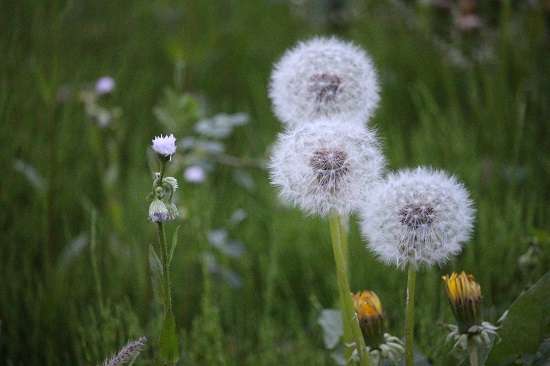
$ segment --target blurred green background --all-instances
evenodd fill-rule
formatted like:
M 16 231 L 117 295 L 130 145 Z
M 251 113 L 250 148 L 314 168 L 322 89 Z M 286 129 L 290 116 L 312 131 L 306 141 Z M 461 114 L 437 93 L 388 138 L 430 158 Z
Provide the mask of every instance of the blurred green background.
M 475 233 L 460 255 L 442 267 L 420 272 L 417 279 L 416 345 L 434 365 L 455 364 L 437 322 L 453 322 L 440 275 L 465 270 L 479 281 L 484 298 L 484 319 L 495 322 L 523 290 L 550 269 L 550 4 L 546 1 L 349 1 L 343 0 L 97 1 L 0 1 L 0 208 L 0 365 L 95 365 L 130 340 L 146 335 L 149 344 L 135 364 L 150 364 L 157 351 L 162 312 L 152 293 L 147 253 L 149 243 L 156 245 L 156 227 L 146 219 L 155 160 L 146 152 L 154 136 L 173 132 L 180 141 L 193 138 L 174 160 L 171 173 L 180 181 L 178 203 L 183 217 L 167 227 L 169 238 L 180 225 L 178 245 L 171 269 L 173 298 L 183 365 L 334 365 L 316 322 L 322 308 L 337 307 L 337 286 L 327 223 L 280 204 L 263 168 L 271 144 L 282 127 L 272 113 L 266 90 L 272 65 L 296 41 L 330 33 L 355 42 L 369 51 L 380 73 L 382 103 L 371 123 L 379 129 L 391 169 L 428 165 L 448 170 L 459 177 L 471 191 L 478 211 Z M 378 262 L 365 250 L 353 217 L 350 226 L 351 290 L 371 289 L 378 294 L 386 311 L 388 331 L 403 337 L 406 274 Z M 223 136 L 197 130 L 196 122 L 219 115 L 220 124 L 243 111 L 249 120 Z M 187 166 L 200 164 L 207 171 L 207 180 L 199 185 L 186 182 L 182 175 Z M 95 95 L 92 86 L 102 76 L 111 76 L 117 84 L 112 94 Z M 100 113 L 107 113 L 107 127 L 97 124 Z

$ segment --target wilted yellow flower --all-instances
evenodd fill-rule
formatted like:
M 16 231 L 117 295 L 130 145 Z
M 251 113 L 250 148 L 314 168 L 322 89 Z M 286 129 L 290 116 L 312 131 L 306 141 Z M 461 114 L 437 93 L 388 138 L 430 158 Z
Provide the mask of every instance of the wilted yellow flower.
M 365 290 L 363 291 L 352 294 L 353 303 L 355 308 L 366 345 L 375 348 L 384 342 L 384 331 L 383 326 L 384 314 L 381 303 L 377 295 L 371 291 Z
M 371 291 L 365 290 L 351 295 L 354 306 L 369 355 L 372 364 L 379 365 L 382 359 L 389 359 L 396 365 L 404 352 L 404 345 L 400 339 L 384 332 L 384 319 L 385 315 L 380 301 L 377 295 Z
M 450 304 L 454 315 L 457 320 L 460 334 L 467 333 L 470 328 L 475 325 L 481 325 L 482 321 L 481 307 L 482 299 L 480 285 L 474 280 L 474 276 L 465 273 L 463 270 L 458 276 L 454 271 L 450 276 L 442 276 L 445 282 L 447 295 Z

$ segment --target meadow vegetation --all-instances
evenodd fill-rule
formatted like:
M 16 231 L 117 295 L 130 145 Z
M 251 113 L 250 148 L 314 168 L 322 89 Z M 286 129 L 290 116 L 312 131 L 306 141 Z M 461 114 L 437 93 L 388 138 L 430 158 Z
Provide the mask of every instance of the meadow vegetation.
M 97 365 L 132 339 L 148 336 L 148 343 L 135 365 L 151 364 L 157 349 L 163 311 L 152 295 L 148 257 L 148 245 L 157 243 L 156 228 L 147 218 L 147 199 L 156 162 L 149 150 L 153 136 L 172 133 L 188 147 L 179 149 L 168 172 L 180 181 L 177 204 L 182 216 L 166 227 L 169 241 L 179 225 L 178 243 L 171 266 L 172 298 L 183 365 L 333 365 L 317 320 L 323 308 L 337 308 L 338 291 L 327 222 L 281 203 L 269 182 L 266 167 L 270 147 L 282 126 L 273 115 L 267 91 L 272 66 L 289 46 L 315 35 L 338 35 L 367 49 L 380 73 L 381 105 L 370 123 L 379 130 L 390 170 L 427 164 L 455 174 L 470 191 L 477 210 L 474 234 L 460 254 L 442 267 L 417 273 L 416 346 L 435 365 L 455 364 L 438 322 L 453 322 L 441 276 L 465 270 L 481 285 L 485 319 L 494 323 L 524 290 L 550 270 L 550 7 L 546 1 L 487 1 L 471 9 L 449 0 L 450 8 L 435 6 L 446 2 L 380 1 L 109 1 L 4 1 L 0 15 L 0 160 L 0 207 L 0 365 Z M 350 283 L 352 291 L 374 290 L 384 304 L 390 334 L 403 336 L 406 273 L 379 262 L 366 250 L 354 217 L 350 221 Z M 97 102 L 110 113 L 110 124 L 101 128 L 82 99 L 101 76 L 111 76 L 117 84 L 112 93 L 98 96 Z M 206 179 L 198 184 L 184 180 L 183 171 L 194 164 L 205 168 Z

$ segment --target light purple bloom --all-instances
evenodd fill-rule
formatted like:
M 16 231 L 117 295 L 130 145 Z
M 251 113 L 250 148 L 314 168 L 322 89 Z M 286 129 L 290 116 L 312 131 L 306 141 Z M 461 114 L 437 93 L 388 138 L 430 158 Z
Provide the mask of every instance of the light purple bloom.
M 176 139 L 173 134 L 162 137 L 162 135 L 152 140 L 153 144 L 152 147 L 155 152 L 160 155 L 169 156 L 171 160 L 171 155 L 176 152 L 176 147 L 175 143 Z
M 165 202 L 163 202 L 157 198 L 155 198 L 150 205 L 149 210 L 149 218 L 154 222 L 162 222 L 167 221 L 169 213 L 168 209 L 164 203 Z
M 202 183 L 206 180 L 206 173 L 202 167 L 195 165 L 196 166 L 191 166 L 186 169 L 184 173 L 184 179 L 189 182 L 191 183 L 195 183 L 199 184 Z
M 104 76 L 97 80 L 95 87 L 97 93 L 100 94 L 106 94 L 111 93 L 115 88 L 115 84 L 116 86 L 114 79 L 108 76 Z

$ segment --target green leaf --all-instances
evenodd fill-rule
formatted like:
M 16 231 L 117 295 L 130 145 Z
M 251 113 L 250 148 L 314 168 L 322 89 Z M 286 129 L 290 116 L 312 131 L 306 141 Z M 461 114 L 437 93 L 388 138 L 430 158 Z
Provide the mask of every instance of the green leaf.
M 172 259 L 175 248 L 177 245 L 177 237 L 180 226 L 178 226 L 175 231 L 173 236 L 171 249 L 170 252 L 168 259 L 168 264 L 170 264 Z
M 525 355 L 534 355 L 543 341 L 550 336 L 550 295 L 550 272 L 547 272 L 538 282 L 516 300 L 509 309 L 508 314 L 502 324 L 502 328 L 499 332 L 502 341 L 494 346 L 492 351 L 487 361 L 488 364 L 498 364 L 504 360 L 522 357 Z
M 160 336 L 160 351 L 163 358 L 169 362 L 177 362 L 179 358 L 178 346 L 175 327 L 175 318 L 171 310 L 172 309 L 168 309 L 163 325 Z
M 152 245 L 150 243 L 149 248 L 149 262 L 151 274 L 151 281 L 154 293 L 157 300 L 162 304 L 164 304 L 164 292 L 162 272 L 162 266 L 160 261 Z
M 154 364 L 156 366 L 164 366 L 164 365 L 159 359 L 155 357 Z

